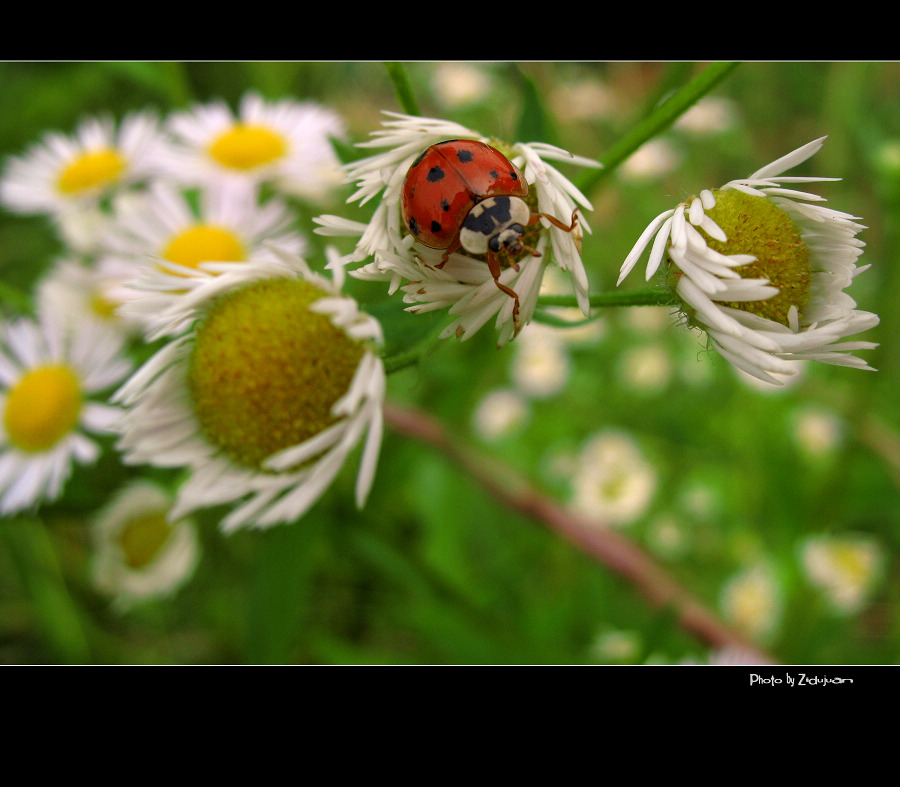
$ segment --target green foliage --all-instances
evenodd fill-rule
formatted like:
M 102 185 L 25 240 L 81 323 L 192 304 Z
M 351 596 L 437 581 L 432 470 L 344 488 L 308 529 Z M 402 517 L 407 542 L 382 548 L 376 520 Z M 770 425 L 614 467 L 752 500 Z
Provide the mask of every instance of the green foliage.
M 549 142 L 610 165 L 580 182 L 594 206 L 583 254 L 593 293 L 613 292 L 620 265 L 649 220 L 687 195 L 747 174 L 815 137 L 830 136 L 811 174 L 842 177 L 820 188 L 833 208 L 863 217 L 868 271 L 850 291 L 862 308 L 882 315 L 869 359 L 878 373 L 822 366 L 808 369 L 798 384 L 772 393 L 748 384 L 696 334 L 671 324 L 666 306 L 610 308 L 579 329 L 539 326 L 553 332 L 555 360 L 566 361 L 563 385 L 547 394 L 521 388 L 526 336 L 497 351 L 491 324 L 466 341 L 436 340 L 447 314 L 410 315 L 382 284 L 352 280 L 346 286 L 382 322 L 395 373 L 389 377 L 389 400 L 427 410 L 487 459 L 502 477 L 507 467 L 563 502 L 571 501 L 579 451 L 591 436 L 611 430 L 628 435 L 654 470 L 654 489 L 644 510 L 619 529 L 724 619 L 723 594 L 731 579 L 759 564 L 769 566 L 779 604 L 771 627 L 758 640 L 777 660 L 796 664 L 896 663 L 900 658 L 900 498 L 900 421 L 896 393 L 900 380 L 900 279 L 896 264 L 900 210 L 900 67 L 893 63 L 755 63 L 713 68 L 711 96 L 733 102 L 728 126 L 697 131 L 678 124 L 685 86 L 704 69 L 696 64 L 576 63 L 466 64 L 484 84 L 483 92 L 462 95 L 439 88 L 446 64 L 310 63 L 125 63 L 0 63 L 0 155 L 17 155 L 49 129 L 70 132 L 83 116 L 155 107 L 160 113 L 219 97 L 234 105 L 246 90 L 329 103 L 346 116 L 353 143 L 365 140 L 385 109 L 445 117 L 502 138 Z M 372 494 L 362 512 L 353 506 L 354 462 L 303 520 L 267 531 L 218 532 L 219 509 L 199 514 L 203 554 L 194 578 L 174 596 L 115 613 L 91 585 L 88 525 L 95 511 L 129 478 L 146 470 L 120 467 L 111 443 L 97 467 L 76 469 L 60 500 L 28 516 L 0 518 L 0 663 L 111 663 L 568 664 L 706 661 L 709 648 L 680 627 L 670 611 L 653 609 L 633 586 L 542 525 L 507 509 L 442 453 L 387 430 Z M 862 609 L 844 614 L 835 609 L 803 569 L 798 550 L 809 535 L 861 533 L 876 541 L 886 566 Z M 0 217 L 0 297 L 4 316 L 23 312 L 35 284 L 60 250 L 46 221 L 3 213 Z M 476 419 L 488 394 L 513 390 L 523 405 L 522 421 L 493 437 Z M 627 166 L 629 157 L 651 138 L 668 146 L 678 165 L 641 176 Z M 837 423 L 838 438 L 818 449 L 805 447 L 799 423 Z M 322 210 L 365 221 L 373 206 L 352 204 Z M 322 270 L 322 238 L 310 234 L 311 264 Z M 313 212 L 304 208 L 301 221 L 311 234 Z M 359 152 L 337 141 L 343 161 Z M 178 476 L 157 471 L 159 480 L 174 485 Z

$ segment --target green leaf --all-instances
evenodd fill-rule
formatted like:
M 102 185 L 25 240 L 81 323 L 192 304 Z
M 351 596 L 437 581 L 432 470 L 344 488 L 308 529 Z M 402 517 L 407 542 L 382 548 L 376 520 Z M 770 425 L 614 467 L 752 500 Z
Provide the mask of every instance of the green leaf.
M 79 610 L 68 590 L 56 552 L 56 547 L 43 522 L 38 518 L 21 517 L 0 523 L 0 531 L 17 567 L 22 582 L 32 606 L 37 625 L 41 632 L 51 653 L 60 663 L 81 664 L 90 663 L 90 650 Z

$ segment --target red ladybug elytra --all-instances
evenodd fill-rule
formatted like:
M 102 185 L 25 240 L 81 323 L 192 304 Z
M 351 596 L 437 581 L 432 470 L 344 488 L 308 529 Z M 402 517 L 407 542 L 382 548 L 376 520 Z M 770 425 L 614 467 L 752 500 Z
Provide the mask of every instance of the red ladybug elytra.
M 518 316 L 519 304 L 517 293 L 499 281 L 501 270 L 498 253 L 512 257 L 527 250 L 537 257 L 540 253 L 522 243 L 525 227 L 535 224 L 542 216 L 564 231 L 571 232 L 577 224 L 577 207 L 569 225 L 547 214 L 533 213 L 525 201 L 529 188 L 520 170 L 499 151 L 483 142 L 466 139 L 454 139 L 435 144 L 427 148 L 410 166 L 403 185 L 401 202 L 404 221 L 412 235 L 426 247 L 445 250 L 438 268 L 445 264 L 451 254 L 461 248 L 472 254 L 486 255 L 490 272 L 498 288 L 514 299 L 514 321 Z M 511 259 L 510 265 L 517 270 L 517 263 Z

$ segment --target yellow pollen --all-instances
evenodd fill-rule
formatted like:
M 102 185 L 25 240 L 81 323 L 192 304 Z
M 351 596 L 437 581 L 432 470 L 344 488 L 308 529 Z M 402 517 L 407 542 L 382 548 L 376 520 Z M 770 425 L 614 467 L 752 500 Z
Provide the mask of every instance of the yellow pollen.
M 112 149 L 98 149 L 81 155 L 66 166 L 59 175 L 57 185 L 60 192 L 67 195 L 75 195 L 93 189 L 111 185 L 118 179 L 126 166 L 126 161 L 118 152 Z
M 137 516 L 127 522 L 119 533 L 119 544 L 122 549 L 125 563 L 133 569 L 141 569 L 153 561 L 157 556 L 171 534 L 171 528 L 166 519 L 165 512 L 152 512 Z
M 222 165 L 236 170 L 249 170 L 277 160 L 285 154 L 287 146 L 283 137 L 270 129 L 259 125 L 237 124 L 213 141 L 209 147 L 209 154 Z
M 200 263 L 209 261 L 238 262 L 244 261 L 246 257 L 244 247 L 240 239 L 231 231 L 225 228 L 209 224 L 198 224 L 180 233 L 171 239 L 162 254 L 165 259 L 187 267 L 196 269 Z
M 71 431 L 77 423 L 82 403 L 82 397 L 78 379 L 73 371 L 65 365 L 47 365 L 30 370 L 10 391 L 7 398 L 4 415 L 4 423 L 9 440 L 22 451 L 39 452 L 50 448 Z
M 871 570 L 870 560 L 867 560 L 868 556 L 863 549 L 856 545 L 850 544 L 839 544 L 832 547 L 835 566 L 850 580 L 856 582 L 864 582 Z
M 243 466 L 259 469 L 264 459 L 282 449 L 302 443 L 338 421 L 331 413 L 333 405 L 348 389 L 365 348 L 333 325 L 327 316 L 309 311 L 309 305 L 326 294 L 304 280 L 276 279 L 253 283 L 218 300 L 198 329 L 189 365 L 188 379 L 197 419 L 206 438 Z
M 117 305 L 98 290 L 92 293 L 89 299 L 90 310 L 99 317 L 105 320 L 111 320 L 115 317 Z
M 811 273 L 809 247 L 802 239 L 798 228 L 789 215 L 769 199 L 731 189 L 714 192 L 716 206 L 705 212 L 724 232 L 728 239 L 725 243 L 706 237 L 708 247 L 725 255 L 748 254 L 756 256 L 756 261 L 734 269 L 743 278 L 765 278 L 780 291 L 764 301 L 748 302 L 729 302 L 724 305 L 750 312 L 788 326 L 788 313 L 791 306 L 796 306 L 801 316 L 809 296 Z

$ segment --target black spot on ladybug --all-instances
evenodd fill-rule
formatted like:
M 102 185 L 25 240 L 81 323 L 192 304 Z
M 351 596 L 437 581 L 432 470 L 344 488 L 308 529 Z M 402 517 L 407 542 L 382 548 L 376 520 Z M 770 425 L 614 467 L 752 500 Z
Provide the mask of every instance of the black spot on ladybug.
M 518 175 L 516 172 L 512 171 L 509 172 L 510 177 L 514 180 L 518 180 Z
M 464 163 L 468 163 L 472 161 L 474 157 L 473 152 L 466 150 L 457 150 L 457 156 L 460 162 Z
M 413 235 L 418 236 L 419 232 L 419 226 L 417 222 L 414 217 L 409 217 L 409 223 L 408 221 L 410 231 Z
M 438 222 L 433 220 L 431 223 L 431 232 L 435 234 L 439 233 L 442 229 L 442 225 Z
M 450 204 L 445 198 L 441 203 L 441 207 L 445 212 L 449 210 L 450 208 Z
M 445 177 L 445 173 L 443 169 L 438 166 L 433 166 L 429 171 L 426 179 L 430 182 L 436 182 L 441 180 Z
M 489 173 L 492 178 L 497 179 L 499 176 L 496 170 L 490 170 L 490 173 Z

